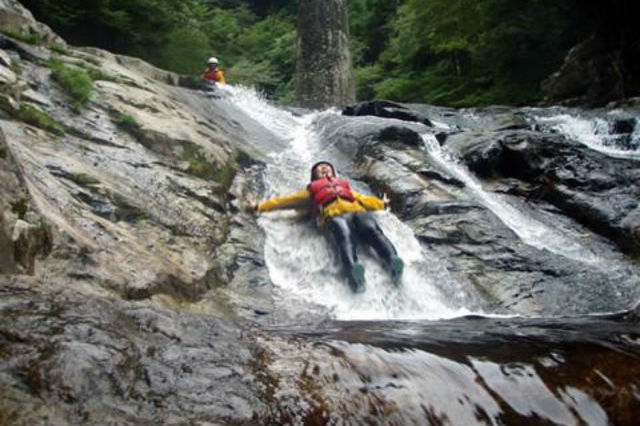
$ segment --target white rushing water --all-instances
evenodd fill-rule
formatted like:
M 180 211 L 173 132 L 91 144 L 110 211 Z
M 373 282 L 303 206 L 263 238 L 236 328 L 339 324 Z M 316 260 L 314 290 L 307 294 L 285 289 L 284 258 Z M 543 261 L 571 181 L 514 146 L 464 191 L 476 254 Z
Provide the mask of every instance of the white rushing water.
M 488 192 L 484 190 L 481 184 L 469 171 L 464 165 L 460 164 L 454 156 L 442 149 L 435 137 L 429 133 L 422 134 L 426 149 L 436 163 L 450 175 L 464 183 L 466 188 L 474 198 L 498 217 L 503 223 L 517 234 L 523 242 L 536 248 L 546 250 L 573 260 L 592 264 L 601 262 L 600 257 L 569 235 L 564 235 L 562 230 L 543 223 L 527 215 L 504 199 L 498 194 Z
M 610 132 L 611 123 L 609 119 L 614 117 L 599 116 L 597 117 L 585 117 L 578 114 L 565 112 L 564 113 L 548 116 L 537 115 L 536 120 L 548 126 L 552 129 L 564 135 L 569 139 L 583 144 L 591 149 L 612 157 L 634 159 L 640 160 L 640 125 L 636 124 L 634 131 L 629 137 L 632 141 L 629 147 L 620 146 L 616 141 L 616 136 L 619 138 L 621 135 L 611 135 Z M 616 114 L 614 109 L 610 114 Z
M 276 297 L 281 309 L 291 316 L 304 318 L 315 306 L 319 312 L 329 311 L 334 318 L 342 320 L 387 319 L 430 319 L 449 318 L 470 313 L 468 307 L 477 305 L 478 297 L 469 284 L 451 276 L 445 266 L 447 262 L 420 245 L 412 231 L 390 212 L 376 212 L 376 217 L 381 227 L 395 246 L 406 265 L 402 285 L 397 287 L 392 284 L 379 259 L 365 247 L 359 247 L 359 257 L 365 268 L 366 290 L 363 294 L 353 294 L 341 272 L 340 261 L 320 232 L 308 218 L 301 218 L 292 210 L 262 214 L 258 221 L 266 233 L 265 257 L 271 280 L 279 293 Z M 308 184 L 311 165 L 321 159 L 335 162 L 340 153 L 327 145 L 327 139 L 339 139 L 341 121 L 333 118 L 338 112 L 333 110 L 297 115 L 268 103 L 252 90 L 227 86 L 229 107 L 237 108 L 279 139 L 278 148 L 271 151 L 264 173 L 265 193 L 258 195 L 262 198 L 297 191 Z M 440 145 L 427 127 L 413 123 L 422 132 L 426 154 L 446 173 L 464 183 L 464 187 L 471 197 L 488 209 L 526 244 L 568 259 L 613 271 L 619 266 L 616 253 L 596 253 L 572 230 L 564 229 L 556 223 L 550 223 L 524 205 L 516 205 L 506 196 L 487 191 L 466 167 Z M 380 125 L 379 121 L 392 122 L 396 120 L 362 116 L 358 123 Z M 367 187 L 354 180 L 354 185 L 366 192 Z M 435 128 L 447 128 L 447 124 L 437 122 Z
M 388 275 L 375 255 L 360 247 L 359 257 L 365 268 L 366 292 L 354 295 L 341 273 L 339 259 L 314 224 L 289 211 L 262 214 L 258 221 L 266 233 L 265 257 L 272 282 L 277 286 L 279 293 L 277 300 L 290 314 L 303 317 L 308 314 L 310 304 L 329 311 L 334 318 L 344 320 L 369 319 L 429 319 L 448 318 L 468 314 L 468 310 L 461 308 L 468 295 L 461 288 L 451 293 L 459 284 L 452 279 L 438 260 L 426 255 L 410 229 L 390 212 L 375 212 L 379 225 L 395 246 L 406 265 L 401 285 L 397 287 L 391 283 Z M 229 102 L 287 143 L 282 151 L 271 153 L 265 172 L 266 197 L 295 191 L 307 186 L 311 164 L 321 159 L 332 161 L 326 154 L 319 135 L 318 121 L 324 116 L 338 113 L 330 110 L 298 116 L 269 104 L 252 90 L 229 86 L 225 89 L 230 95 Z M 444 286 L 450 291 L 445 295 L 441 290 Z

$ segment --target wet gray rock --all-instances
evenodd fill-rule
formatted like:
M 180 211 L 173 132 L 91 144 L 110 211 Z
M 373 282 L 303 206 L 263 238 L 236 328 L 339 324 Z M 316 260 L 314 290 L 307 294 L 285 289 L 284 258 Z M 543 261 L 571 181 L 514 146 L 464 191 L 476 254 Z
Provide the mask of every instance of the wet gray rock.
M 567 215 L 583 223 L 595 232 L 612 239 L 625 250 L 633 254 L 640 254 L 638 231 L 640 227 L 637 217 L 640 182 L 640 175 L 635 161 L 608 157 L 571 142 L 556 134 L 547 134 L 529 131 L 506 131 L 476 135 L 464 133 L 450 136 L 445 145 L 456 152 L 472 170 L 484 176 L 493 174 L 503 177 L 513 177 L 526 182 L 535 188 L 535 197 L 544 199 L 558 207 Z
M 212 316 L 178 313 L 146 304 L 126 303 L 106 298 L 78 294 L 70 290 L 52 294 L 17 282 L 2 289 L 2 314 L 3 324 L 0 328 L 0 388 L 4 397 L 1 403 L 3 421 L 16 425 L 49 424 L 58 425 L 88 422 L 181 424 L 211 422 L 219 424 L 253 424 L 264 415 L 265 405 L 261 402 L 259 388 L 253 369 L 255 346 L 237 326 L 226 320 Z
M 402 124 L 369 121 L 365 127 L 358 120 L 333 118 L 333 124 L 324 123 L 336 142 L 332 145 L 344 155 L 356 158 L 357 169 L 349 174 L 368 183 L 374 192 L 385 192 L 390 195 L 392 210 L 410 226 L 426 251 L 454 276 L 453 280 L 475 288 L 480 296 L 466 305 L 477 303 L 478 309 L 501 310 L 530 314 L 606 311 L 615 306 L 627 306 L 637 298 L 637 280 L 632 272 L 608 272 L 592 262 L 593 252 L 610 253 L 612 264 L 617 255 L 607 239 L 593 234 L 594 232 L 612 236 L 585 222 L 575 223 L 576 212 L 544 193 L 546 185 L 555 189 L 557 182 L 577 179 L 577 175 L 565 175 L 562 167 L 572 170 L 596 187 L 596 175 L 603 189 L 619 187 L 629 202 L 609 205 L 605 194 L 593 194 L 593 201 L 610 209 L 609 221 L 625 206 L 633 209 L 633 196 L 636 186 L 621 164 L 634 165 L 630 160 L 599 163 L 600 153 L 594 156 L 576 144 L 565 140 L 561 135 L 536 132 L 526 129 L 504 130 L 505 120 L 492 117 L 493 131 L 449 129 L 442 154 L 456 157 L 472 171 L 467 174 L 473 179 L 474 172 L 486 180 L 476 182 L 489 197 L 500 198 L 554 230 L 558 224 L 587 240 L 566 243 L 582 247 L 579 253 L 565 255 L 530 245 L 480 200 L 466 181 L 445 168 L 434 155 L 434 147 L 406 143 L 407 135 L 414 134 L 411 140 L 421 139 L 418 133 L 430 132 L 426 127 L 418 128 L 408 122 L 403 131 L 398 131 Z M 627 223 L 627 234 L 633 234 L 633 211 L 629 209 Z M 523 117 L 499 107 L 499 114 L 504 117 Z M 565 204 L 573 198 L 564 197 Z
M 418 122 L 430 127 L 432 126 L 431 120 L 425 116 L 413 111 L 401 104 L 394 102 L 380 100 L 374 100 L 351 105 L 343 109 L 342 114 L 348 116 L 375 116 L 387 118 L 394 118 L 400 120 L 411 121 Z
M 30 11 L 23 7 L 19 1 L 15 0 L 0 0 L 0 27 L 5 31 L 29 33 L 36 34 L 42 37 L 43 41 L 51 43 L 57 43 L 61 46 L 65 46 L 66 42 L 56 34 L 46 25 L 36 21 Z
M 611 420 L 622 425 L 637 411 L 637 397 L 621 404 L 602 394 L 601 380 L 630 396 L 637 380 L 635 336 L 626 328 L 604 343 L 592 359 L 582 356 L 594 347 L 592 339 L 579 348 L 552 345 L 578 334 L 577 328 L 561 333 L 552 325 L 549 340 L 528 340 L 546 329 L 526 329 L 517 355 L 511 345 L 524 329 L 511 319 L 503 324 L 452 324 L 454 331 L 430 344 L 424 330 L 408 334 L 401 324 L 328 324 L 329 313 L 319 309 L 294 319 L 283 309 L 265 264 L 263 231 L 243 203 L 263 190 L 261 178 L 270 154 L 281 152 L 287 143 L 233 109 L 233 104 L 199 91 L 198 82 L 154 67 L 139 60 L 91 48 L 68 47 L 61 59 L 69 67 L 98 67 L 111 77 L 94 81 L 95 96 L 79 113 L 70 107 L 68 97 L 52 79 L 44 61 L 51 54 L 47 45 L 27 46 L 7 35 L 0 37 L 0 70 L 19 60 L 22 72 L 2 85 L 0 97 L 0 389 L 0 424 L 292 424 L 333 422 L 418 423 L 477 420 L 478 410 L 500 405 L 495 418 L 517 424 L 531 420 L 510 405 L 510 395 L 533 389 L 552 389 L 556 397 L 571 388 L 583 392 L 566 398 L 540 398 L 535 417 L 545 414 L 548 400 L 565 415 L 564 423 L 589 422 L 588 411 L 572 405 L 576 400 L 602 407 Z M 424 105 L 383 104 L 381 112 L 396 114 L 394 121 L 373 116 L 320 115 L 317 124 L 328 133 L 325 153 L 355 185 L 389 193 L 393 211 L 411 228 L 436 273 L 449 278 L 437 284 L 447 299 L 473 311 L 531 315 L 551 315 L 616 311 L 631 305 L 638 295 L 638 267 L 595 231 L 609 225 L 610 232 L 597 231 L 617 241 L 630 241 L 637 229 L 637 168 L 627 161 L 606 161 L 556 134 L 537 131 L 524 112 L 503 107 L 457 110 Z M 554 251 L 532 245 L 472 191 L 477 186 L 540 221 L 565 230 L 569 247 Z M 15 113 L 25 106 L 36 108 L 61 126 L 58 132 L 38 122 L 23 123 Z M 283 324 L 294 328 L 300 323 L 328 337 L 282 335 Z M 482 404 L 459 409 L 471 386 L 480 393 Z M 476 182 L 444 166 L 440 156 L 451 156 Z M 637 320 L 637 310 L 605 316 L 616 321 Z M 499 337 L 485 345 L 469 345 L 481 334 Z M 629 122 L 615 125 L 619 136 L 629 135 Z M 443 370 L 459 379 L 438 385 Z M 596 219 L 576 223 L 577 210 Z M 557 354 L 579 354 L 567 364 Z M 557 373 L 559 369 L 576 372 L 576 378 Z M 434 408 L 422 409 L 425 394 Z M 574 243 L 585 250 L 571 252 Z M 421 385 L 421 398 L 412 400 Z M 17 2 L 0 0 L 3 7 Z M 441 397 L 443 386 L 452 392 Z

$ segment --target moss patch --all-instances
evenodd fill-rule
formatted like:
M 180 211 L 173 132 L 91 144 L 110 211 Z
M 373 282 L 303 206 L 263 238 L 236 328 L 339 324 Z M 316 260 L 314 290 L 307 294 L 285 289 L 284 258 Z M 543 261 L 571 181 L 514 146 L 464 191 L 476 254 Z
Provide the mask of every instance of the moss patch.
M 213 180 L 219 183 L 226 188 L 230 185 L 235 175 L 235 170 L 231 164 L 227 163 L 219 165 L 207 159 L 206 155 L 199 146 L 191 143 L 183 143 L 183 150 L 182 159 L 189 163 L 188 173 L 200 178 Z
M 27 31 L 6 31 L 5 33 L 9 36 L 29 44 L 38 45 L 43 43 L 43 37 L 30 29 Z
M 100 183 L 100 181 L 92 176 L 85 173 L 72 173 L 68 175 L 69 179 L 75 183 L 82 186 L 90 186 L 95 185 Z
M 65 132 L 63 125 L 57 122 L 46 113 L 31 105 L 24 103 L 20 105 L 20 109 L 16 112 L 11 110 L 8 111 L 11 116 L 16 119 L 26 123 L 58 135 L 63 135 Z
M 48 46 L 50 50 L 51 50 L 56 53 L 63 55 L 69 55 L 70 52 L 66 48 L 63 43 L 53 43 Z
M 52 71 L 52 79 L 58 83 L 67 95 L 73 99 L 73 107 L 74 111 L 79 112 L 93 95 L 93 81 L 87 71 L 83 69 L 67 66 L 57 59 L 50 59 L 49 66 Z
M 229 163 L 225 163 L 216 168 L 213 178 L 216 182 L 220 183 L 223 187 L 228 188 L 231 184 L 235 175 L 236 171 Z
M 0 159 L 4 159 L 3 160 L 7 158 L 7 150 L 5 148 L 1 147 L 0 148 Z
M 24 218 L 28 209 L 28 205 L 29 201 L 28 197 L 23 197 L 15 201 L 10 203 L 11 207 L 11 211 L 15 214 L 21 219 L 25 219 Z
M 102 80 L 105 81 L 119 82 L 119 78 L 112 74 L 105 72 L 98 68 L 94 67 L 87 67 L 86 69 L 90 78 L 94 81 Z
M 115 122 L 116 126 L 137 138 L 139 136 L 139 132 L 141 127 L 139 123 L 135 119 L 134 117 L 128 114 L 119 114 Z

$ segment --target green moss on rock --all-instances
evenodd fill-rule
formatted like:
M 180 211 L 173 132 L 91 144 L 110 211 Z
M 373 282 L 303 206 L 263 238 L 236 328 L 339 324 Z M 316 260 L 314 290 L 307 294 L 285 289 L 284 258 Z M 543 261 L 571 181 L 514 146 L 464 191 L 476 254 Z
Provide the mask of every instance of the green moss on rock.
M 49 66 L 52 71 L 51 78 L 58 83 L 67 95 L 73 99 L 73 108 L 76 112 L 80 111 L 89 100 L 93 94 L 93 81 L 89 74 L 86 70 L 79 68 L 66 66 L 63 62 L 57 59 L 50 59 Z
M 28 209 L 29 198 L 27 197 L 22 197 L 16 201 L 10 203 L 11 207 L 11 211 L 17 215 L 20 219 L 23 219 Z
M 84 186 L 90 186 L 95 185 L 100 183 L 100 181 L 94 177 L 85 173 L 72 173 L 68 175 L 70 180 L 79 185 Z
M 45 112 L 29 104 L 22 103 L 18 111 L 16 112 L 9 111 L 10 115 L 17 119 L 26 123 L 58 135 L 63 135 L 65 132 L 63 125 L 57 122 Z

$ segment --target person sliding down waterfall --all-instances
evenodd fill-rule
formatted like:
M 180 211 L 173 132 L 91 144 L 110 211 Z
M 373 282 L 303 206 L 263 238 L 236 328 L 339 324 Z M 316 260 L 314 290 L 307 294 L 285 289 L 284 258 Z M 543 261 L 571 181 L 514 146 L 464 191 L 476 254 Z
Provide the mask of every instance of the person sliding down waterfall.
M 365 243 L 372 246 L 385 263 L 395 284 L 400 281 L 404 266 L 394 246 L 384 234 L 370 211 L 383 210 L 388 201 L 385 194 L 382 199 L 377 197 L 364 195 L 352 190 L 350 184 L 345 180 L 337 176 L 333 165 L 326 161 L 320 161 L 311 167 L 311 181 L 306 188 L 291 194 L 274 197 L 258 203 L 249 202 L 247 206 L 259 213 L 280 209 L 310 207 L 317 223 L 339 254 L 350 285 L 355 293 L 364 292 L 364 268 L 358 261 L 356 247 L 358 243 Z

